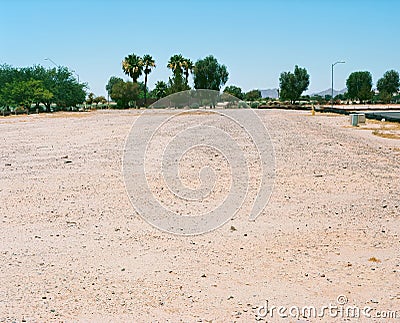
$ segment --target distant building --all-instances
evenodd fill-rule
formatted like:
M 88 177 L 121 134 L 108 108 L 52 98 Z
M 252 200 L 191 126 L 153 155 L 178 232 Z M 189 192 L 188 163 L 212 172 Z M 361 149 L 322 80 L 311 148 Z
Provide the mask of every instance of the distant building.
M 260 90 L 261 94 L 261 96 L 264 100 L 264 98 L 269 98 L 278 99 L 279 97 L 279 89 L 275 89 L 277 88 L 273 89 Z

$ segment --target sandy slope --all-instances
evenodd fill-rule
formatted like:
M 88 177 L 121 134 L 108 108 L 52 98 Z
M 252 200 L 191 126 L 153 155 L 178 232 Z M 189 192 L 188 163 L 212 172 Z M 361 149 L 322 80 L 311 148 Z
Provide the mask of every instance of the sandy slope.
M 0 217 L 0 322 L 89 321 L 185 321 L 247 322 L 256 319 L 257 307 L 264 305 L 266 300 L 273 306 L 327 306 L 343 294 L 348 298 L 348 304 L 380 310 L 397 310 L 400 318 L 400 140 L 386 139 L 373 136 L 370 130 L 357 130 L 348 127 L 348 117 L 324 115 L 311 116 L 305 112 L 265 110 L 257 111 L 268 128 L 274 145 L 276 158 L 276 185 L 265 213 L 252 223 L 242 215 L 214 232 L 194 237 L 180 237 L 161 232 L 149 225 L 136 214 L 126 194 L 121 169 L 125 139 L 137 115 L 135 111 L 110 111 L 73 114 L 38 115 L 0 118 Z M 309 321 L 344 321 L 325 317 Z M 268 321 L 281 321 L 277 315 Z M 369 261 L 374 256 L 379 262 Z

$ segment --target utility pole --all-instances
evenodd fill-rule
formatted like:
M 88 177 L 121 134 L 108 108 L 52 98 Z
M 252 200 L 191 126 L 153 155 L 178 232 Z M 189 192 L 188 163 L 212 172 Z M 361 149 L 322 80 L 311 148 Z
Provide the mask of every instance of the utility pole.
M 334 96 L 333 98 L 334 92 L 334 66 L 337 64 L 343 64 L 346 62 L 342 61 L 337 61 L 331 65 L 331 107 L 333 110 L 333 104 Z

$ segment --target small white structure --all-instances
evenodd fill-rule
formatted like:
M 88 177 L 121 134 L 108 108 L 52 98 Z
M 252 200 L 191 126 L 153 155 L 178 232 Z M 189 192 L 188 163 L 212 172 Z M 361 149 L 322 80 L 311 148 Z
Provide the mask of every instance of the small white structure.
M 350 124 L 353 126 L 358 126 L 358 124 L 365 124 L 366 120 L 365 114 L 360 113 L 356 113 L 354 114 L 350 114 Z

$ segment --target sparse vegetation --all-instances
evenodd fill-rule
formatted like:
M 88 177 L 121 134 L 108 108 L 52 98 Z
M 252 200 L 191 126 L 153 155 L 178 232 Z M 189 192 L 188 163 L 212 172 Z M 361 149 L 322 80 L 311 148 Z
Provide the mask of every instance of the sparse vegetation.
M 382 261 L 380 260 L 375 257 L 372 257 L 367 260 L 371 262 L 379 263 Z
M 131 78 L 131 82 L 126 81 L 119 77 L 112 76 L 106 86 L 108 100 L 103 96 L 97 96 L 92 92 L 86 97 L 85 89 L 87 85 L 76 81 L 71 71 L 65 67 L 45 69 L 41 66 L 36 66 L 24 68 L 16 68 L 6 65 L 0 65 L 0 112 L 4 115 L 11 112 L 15 113 L 65 110 L 76 110 L 88 107 L 93 108 L 114 107 L 123 108 L 147 106 L 159 99 L 171 94 L 191 89 L 189 82 L 189 76 L 193 74 L 194 89 L 204 89 L 219 90 L 227 82 L 229 74 L 225 65 L 220 64 L 215 57 L 211 55 L 199 60 L 194 64 L 192 60 L 179 54 L 172 55 L 166 66 L 172 71 L 172 75 L 167 82 L 159 80 L 150 92 L 147 87 L 149 74 L 156 65 L 155 61 L 151 55 L 147 54 L 142 57 L 133 53 L 122 59 L 122 71 Z M 280 86 L 278 99 L 262 98 L 260 90 L 256 89 L 244 93 L 240 87 L 233 85 L 228 86 L 222 91 L 247 102 L 253 108 L 283 107 L 298 108 L 307 108 L 314 104 L 323 105 L 329 103 L 331 99 L 330 95 L 321 96 L 317 95 L 311 96 L 301 94 L 309 88 L 310 76 L 305 68 L 301 68 L 296 65 L 293 72 L 282 72 L 279 79 Z M 400 83 L 399 72 L 389 69 L 377 83 L 378 94 L 372 90 L 372 74 L 367 71 L 352 72 L 346 80 L 347 93 L 335 95 L 333 104 L 353 103 L 397 103 L 400 99 L 399 91 Z M 397 135 L 376 131 L 375 135 L 396 138 Z M 144 83 L 138 80 L 144 74 Z M 110 97 L 114 102 L 110 103 Z
M 223 92 L 226 93 L 227 93 L 241 100 L 244 99 L 244 93 L 243 93 L 241 88 L 237 86 L 231 85 L 226 87 Z
M 260 90 L 256 89 L 255 90 L 251 90 L 245 94 L 245 98 L 247 101 L 251 101 L 260 100 L 261 98 L 261 94 Z
M 360 125 L 356 128 L 352 127 L 353 129 L 358 130 L 367 130 L 372 131 L 372 134 L 383 138 L 394 139 L 400 139 L 400 123 L 393 122 L 389 122 L 385 121 L 385 122 L 374 120 L 368 120 L 366 124 L 364 125 Z

